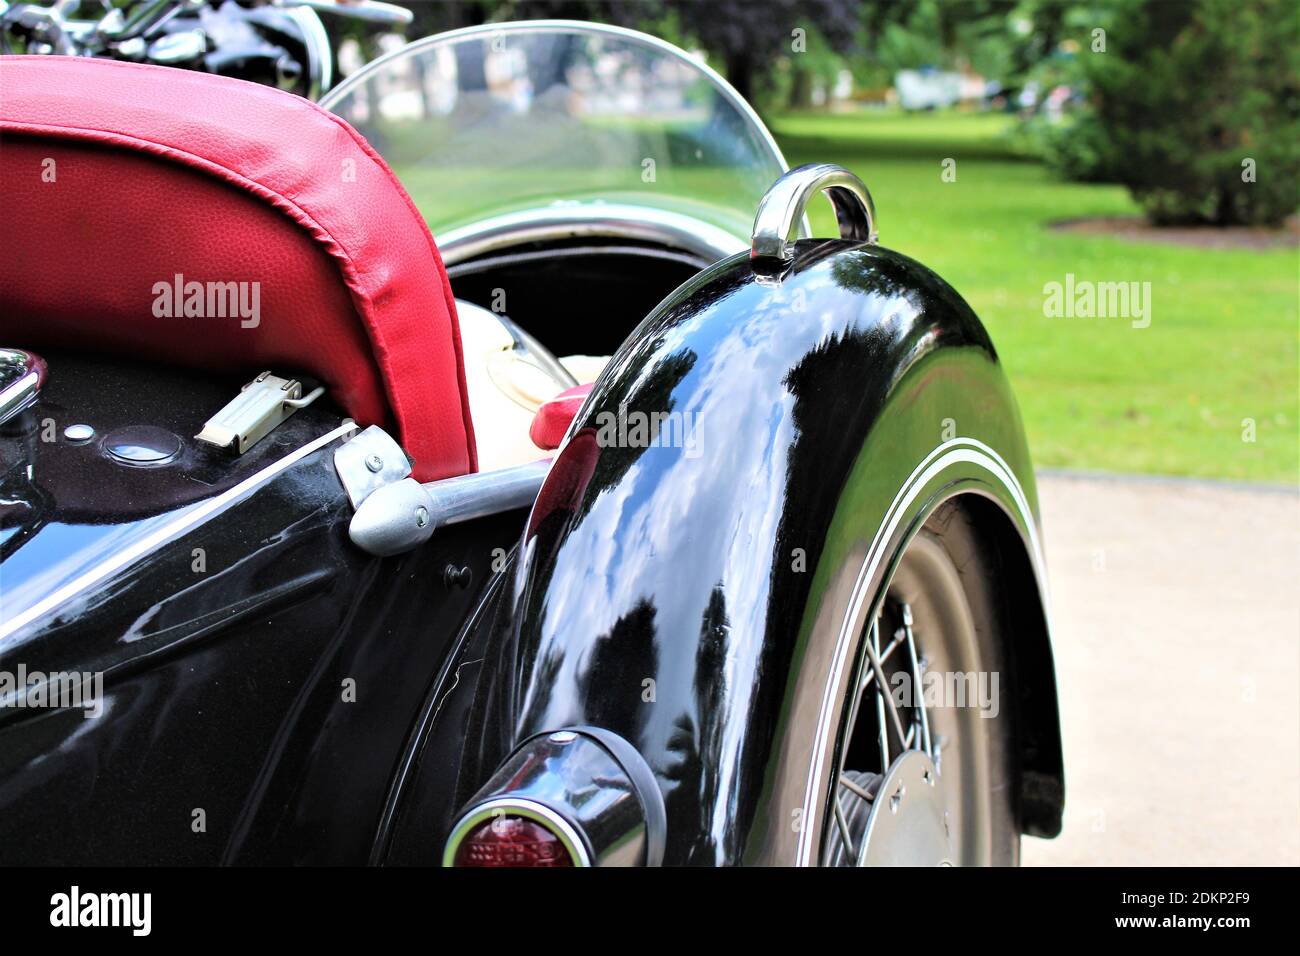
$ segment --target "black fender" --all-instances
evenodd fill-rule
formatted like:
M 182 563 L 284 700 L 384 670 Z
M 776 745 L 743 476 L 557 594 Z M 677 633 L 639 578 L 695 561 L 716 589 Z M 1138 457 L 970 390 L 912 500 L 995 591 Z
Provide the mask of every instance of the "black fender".
M 808 863 L 828 798 L 818 777 L 828 758 L 827 705 L 845 686 L 846 615 L 887 581 L 890 561 L 936 506 L 955 495 L 968 495 L 999 552 L 1018 609 L 1013 633 L 1021 759 L 1020 817 L 1026 832 L 1049 835 L 1059 829 L 1064 784 L 1035 488 L 1019 412 L 989 337 L 968 305 L 934 273 L 904 256 L 867 242 L 799 241 L 794 260 L 778 274 L 759 274 L 744 255 L 722 261 L 679 288 L 652 313 L 614 357 L 572 425 L 530 516 L 507 594 L 513 612 L 489 644 L 475 710 L 460 791 L 467 797 L 521 741 L 556 728 L 585 725 L 608 729 L 632 743 L 655 773 L 667 810 L 666 864 Z

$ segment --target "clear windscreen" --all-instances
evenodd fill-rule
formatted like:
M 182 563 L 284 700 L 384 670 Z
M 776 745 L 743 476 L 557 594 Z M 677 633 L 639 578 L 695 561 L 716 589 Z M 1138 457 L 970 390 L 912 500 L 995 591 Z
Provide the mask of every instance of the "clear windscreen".
M 331 94 L 322 104 L 350 122 L 392 166 L 436 234 L 511 212 L 574 202 L 630 203 L 667 209 L 697 218 L 747 240 L 759 199 L 785 169 L 779 151 L 750 109 L 706 67 L 670 45 L 630 31 L 573 23 L 531 23 L 457 31 L 417 42 L 369 66 Z

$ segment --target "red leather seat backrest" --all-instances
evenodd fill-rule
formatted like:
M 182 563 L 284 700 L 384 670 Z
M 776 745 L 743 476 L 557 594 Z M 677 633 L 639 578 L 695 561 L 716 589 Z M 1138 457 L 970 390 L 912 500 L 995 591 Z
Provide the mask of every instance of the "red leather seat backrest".
M 73 346 L 193 367 L 247 373 L 304 371 L 320 379 L 345 411 L 361 423 L 391 427 L 415 462 L 415 477 L 428 480 L 471 472 L 477 467 L 454 302 L 439 255 L 421 216 L 386 164 L 348 124 L 299 97 L 254 84 L 194 72 L 84 58 L 0 56 L 0 344 L 22 347 Z M 192 281 L 217 292 L 189 314 L 172 292 L 179 287 L 192 306 Z

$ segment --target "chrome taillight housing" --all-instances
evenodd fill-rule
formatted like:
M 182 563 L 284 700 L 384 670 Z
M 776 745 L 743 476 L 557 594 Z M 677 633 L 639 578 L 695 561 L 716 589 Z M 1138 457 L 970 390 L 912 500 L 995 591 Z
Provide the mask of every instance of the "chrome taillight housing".
M 517 748 L 470 803 L 451 830 L 443 856 L 445 866 L 480 867 L 655 866 L 662 862 L 667 820 L 661 792 L 649 766 L 629 743 L 614 733 L 593 727 L 570 727 L 532 737 Z
M 452 854 L 451 865 L 458 867 L 492 868 L 537 867 L 562 868 L 589 864 L 589 856 L 579 836 L 562 820 L 541 806 L 517 801 L 489 801 L 463 821 L 465 828 Z

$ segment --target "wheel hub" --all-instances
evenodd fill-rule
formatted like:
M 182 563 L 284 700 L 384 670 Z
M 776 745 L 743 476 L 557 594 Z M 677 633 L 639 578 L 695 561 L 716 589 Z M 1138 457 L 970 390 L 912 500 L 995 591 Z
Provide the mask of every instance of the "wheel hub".
M 952 858 L 945 803 L 938 782 L 938 773 L 927 753 L 917 750 L 906 750 L 894 761 L 875 793 L 862 841 L 858 864 L 864 866 L 951 866 Z

